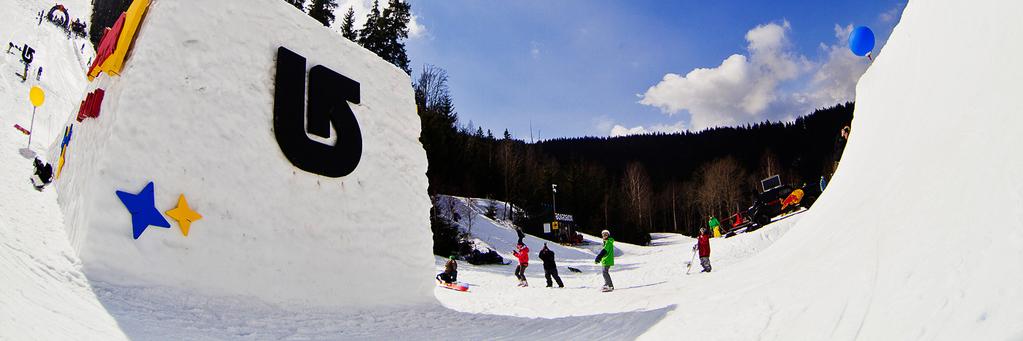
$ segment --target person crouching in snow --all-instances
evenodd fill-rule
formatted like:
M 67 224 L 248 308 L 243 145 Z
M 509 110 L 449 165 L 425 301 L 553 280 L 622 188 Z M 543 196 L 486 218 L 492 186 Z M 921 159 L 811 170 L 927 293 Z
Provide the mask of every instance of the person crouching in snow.
M 601 263 L 603 268 L 602 273 L 605 283 L 601 291 L 612 291 L 614 288 L 609 272 L 610 268 L 614 265 L 614 249 L 613 247 L 614 239 L 610 237 L 610 232 L 604 229 L 601 233 L 603 241 L 602 249 L 595 259 L 595 263 Z
M 700 228 L 700 234 L 697 239 L 697 244 L 693 248 L 694 251 L 698 250 L 699 254 L 700 262 L 703 269 L 701 272 L 711 272 L 711 265 L 709 260 L 710 252 L 709 237 L 706 228 Z
M 34 186 L 37 191 L 42 191 L 45 186 L 51 182 L 53 173 L 51 164 L 46 163 L 37 157 L 34 161 L 35 172 L 32 178 L 30 179 Z
M 457 263 L 453 254 L 446 263 L 444 272 L 437 275 L 436 279 L 441 282 L 445 284 L 451 284 L 457 281 Z
M 518 286 L 523 287 L 527 287 L 528 283 L 524 271 L 528 266 L 529 254 L 529 248 L 523 243 L 518 243 L 516 249 L 512 254 L 518 258 L 519 264 L 516 268 L 515 274 L 519 282 Z
M 558 274 L 556 265 L 554 252 L 548 248 L 545 242 L 544 245 L 538 256 L 542 260 L 547 284 L 546 287 L 552 287 L 552 276 L 560 288 L 564 287 L 563 283 Z

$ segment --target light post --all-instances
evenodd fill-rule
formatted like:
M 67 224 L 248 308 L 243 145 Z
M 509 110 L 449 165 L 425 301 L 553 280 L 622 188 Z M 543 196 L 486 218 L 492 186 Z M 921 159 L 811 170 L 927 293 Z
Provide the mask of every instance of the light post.
M 556 200 L 557 186 L 556 184 L 552 184 L 552 208 L 554 212 L 554 217 L 555 221 L 557 220 L 556 215 Z
M 556 184 L 552 184 L 552 207 L 553 215 L 552 226 L 556 229 L 558 228 L 556 208 L 556 200 L 557 186 Z M 556 231 L 552 231 L 557 235 L 560 234 L 560 230 Z

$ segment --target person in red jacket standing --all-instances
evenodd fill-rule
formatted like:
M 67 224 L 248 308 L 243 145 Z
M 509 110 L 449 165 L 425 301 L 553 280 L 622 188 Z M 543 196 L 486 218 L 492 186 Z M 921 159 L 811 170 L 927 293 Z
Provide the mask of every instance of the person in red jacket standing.
M 518 259 L 519 263 L 515 270 L 515 274 L 519 281 L 518 286 L 523 287 L 527 287 L 528 283 L 524 271 L 528 266 L 529 254 L 529 248 L 525 244 L 520 242 L 517 246 L 513 254 Z
M 709 260 L 710 252 L 710 248 L 709 237 L 706 228 L 700 228 L 700 234 L 697 239 L 697 244 L 693 246 L 694 251 L 698 249 L 701 266 L 703 267 L 703 272 L 711 272 L 711 265 Z

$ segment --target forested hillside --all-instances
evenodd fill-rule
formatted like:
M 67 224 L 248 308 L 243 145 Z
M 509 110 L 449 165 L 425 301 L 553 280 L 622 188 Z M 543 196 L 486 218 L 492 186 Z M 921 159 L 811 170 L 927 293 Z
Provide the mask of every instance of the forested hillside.
M 759 187 L 759 180 L 778 173 L 784 183 L 798 185 L 806 183 L 816 186 L 823 175 L 827 179 L 833 171 L 837 136 L 842 127 L 852 122 L 853 103 L 821 109 L 788 123 L 768 122 L 745 126 L 716 128 L 698 132 L 612 137 L 588 137 L 553 139 L 532 144 L 514 139 L 506 131 L 498 137 L 485 128 L 460 125 L 446 85 L 447 76 L 443 69 L 427 66 L 416 81 L 415 89 L 424 129 L 421 138 L 430 160 L 430 193 L 500 199 L 525 208 L 525 217 L 510 217 L 532 232 L 539 232 L 543 222 L 551 220 L 551 204 L 555 199 L 558 213 L 573 214 L 581 230 L 592 233 L 607 228 L 622 240 L 642 244 L 649 240 L 649 232 L 668 231 L 692 234 L 712 215 L 722 218 L 748 206 Z M 552 192 L 552 184 L 558 184 L 556 199 Z

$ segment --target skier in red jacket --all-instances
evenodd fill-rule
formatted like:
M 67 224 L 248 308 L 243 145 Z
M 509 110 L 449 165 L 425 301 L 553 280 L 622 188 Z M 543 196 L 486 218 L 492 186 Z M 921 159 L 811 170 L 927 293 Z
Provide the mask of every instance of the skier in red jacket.
M 523 287 L 527 287 L 528 283 L 524 271 L 528 267 L 529 255 L 529 248 L 523 243 L 518 243 L 516 249 L 512 254 L 518 258 L 519 264 L 515 270 L 515 274 L 519 282 L 518 286 Z
M 711 265 L 709 260 L 710 252 L 710 248 L 709 237 L 706 232 L 706 228 L 700 228 L 700 234 L 697 239 L 697 244 L 692 248 L 697 251 L 698 249 L 701 266 L 703 267 L 703 272 L 711 272 Z

